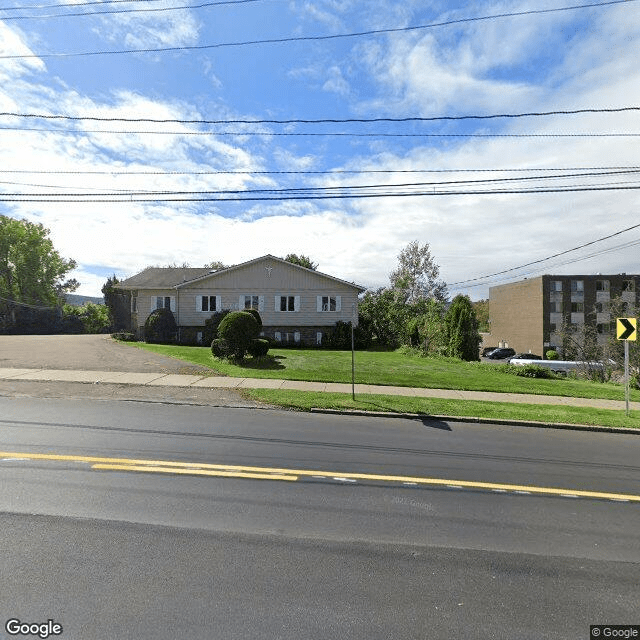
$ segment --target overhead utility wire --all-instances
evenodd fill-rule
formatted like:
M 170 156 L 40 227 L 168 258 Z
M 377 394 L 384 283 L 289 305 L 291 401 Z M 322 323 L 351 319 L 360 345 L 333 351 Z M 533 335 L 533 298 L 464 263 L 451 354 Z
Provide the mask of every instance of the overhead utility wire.
M 203 191 L 198 193 L 235 193 L 247 194 L 266 193 L 312 193 L 372 189 L 415 188 L 449 186 L 462 186 L 478 184 L 491 184 L 530 181 L 542 181 L 572 178 L 602 177 L 633 174 L 640 173 L 640 169 L 629 170 L 577 173 L 568 173 L 556 175 L 529 176 L 502 178 L 491 178 L 468 180 L 450 180 L 431 182 L 397 183 L 387 184 L 343 185 L 314 186 L 310 187 L 290 187 L 278 189 L 254 189 L 215 191 L 217 192 Z M 168 191 L 121 189 L 112 189 L 109 191 L 131 195 L 136 195 L 143 193 L 154 195 L 197 193 L 195 192 Z M 48 185 L 0 181 L 0 184 L 6 184 L 16 186 L 25 186 L 63 190 L 78 187 L 67 187 L 60 185 Z M 80 187 L 84 190 L 97 191 L 99 187 Z
M 507 119 L 564 115 L 619 113 L 623 112 L 640 111 L 640 106 L 631 105 L 621 107 L 599 108 L 592 107 L 570 110 L 554 110 L 535 112 L 484 114 L 451 115 L 437 116 L 384 117 L 362 118 L 329 118 L 307 119 L 294 118 L 286 119 L 179 119 L 133 118 L 98 116 L 76 116 L 61 114 L 23 113 L 15 112 L 0 112 L 0 117 L 10 117 L 30 119 L 137 123 L 172 124 L 318 124 L 386 123 L 399 123 L 476 120 Z
M 570 11 L 581 9 L 606 7 L 614 5 L 629 4 L 639 0 L 611 0 L 604 2 L 583 4 L 547 9 L 538 9 L 456 19 L 422 25 L 372 30 L 348 33 L 311 36 L 297 36 L 199 45 L 113 50 L 75 52 L 69 53 L 56 53 L 1 55 L 0 59 L 60 58 L 131 54 L 138 53 L 160 53 L 167 52 L 208 50 L 235 47 L 240 47 L 264 44 L 279 44 L 295 42 L 324 41 L 394 33 L 415 31 L 447 26 L 514 17 L 546 14 Z
M 299 194 L 268 196 L 253 196 L 231 195 L 227 197 L 202 195 L 208 192 L 188 192 L 184 197 L 177 191 L 170 197 L 149 197 L 154 194 L 125 194 L 120 196 L 110 193 L 86 195 L 81 193 L 57 195 L 48 193 L 38 194 L 0 194 L 0 201 L 8 202 L 81 203 L 113 203 L 160 202 L 214 202 L 237 201 L 259 201 L 264 202 L 275 201 L 378 198 L 395 197 L 428 197 L 458 195 L 505 195 L 544 193 L 559 193 L 620 190 L 640 190 L 640 184 L 617 183 L 612 185 L 570 185 L 547 188 L 487 189 L 478 189 L 459 191 L 433 191 L 342 194 L 337 193 L 313 195 Z M 190 193 L 201 194 L 196 197 Z
M 209 175 L 329 175 L 388 174 L 446 173 L 492 173 L 580 171 L 634 171 L 640 169 L 640 165 L 625 166 L 572 167 L 550 168 L 462 168 L 440 169 L 369 169 L 349 170 L 345 169 L 323 170 L 296 170 L 292 171 L 280 170 L 218 170 L 196 171 L 162 171 L 144 170 L 122 171 L 96 170 L 50 170 L 12 169 L 0 168 L 0 174 L 68 175 L 97 175 L 120 176 L 140 175 L 169 176 L 186 175 L 190 176 Z
M 116 14 L 139 13 L 162 12 L 205 8 L 219 6 L 251 3 L 263 1 L 261 0 L 229 0 L 218 2 L 209 2 L 193 5 L 186 5 L 170 7 L 163 7 L 124 9 L 118 9 L 102 11 L 94 11 L 37 15 L 5 16 L 0 16 L 3 21 L 51 19 L 61 18 L 91 16 L 96 15 Z M 36 7 L 24 7 L 22 8 L 8 8 L 0 9 L 0 11 L 23 9 L 32 9 Z M 83 5 L 54 5 L 55 7 L 68 6 L 84 6 Z
M 240 137 L 244 136 L 265 137 L 344 137 L 367 138 L 510 138 L 587 138 L 640 137 L 640 133 L 636 132 L 580 133 L 526 133 L 512 134 L 490 133 L 390 133 L 386 132 L 368 133 L 342 132 L 273 132 L 251 131 L 201 131 L 113 130 L 69 129 L 51 129 L 32 127 L 12 127 L 0 126 L 0 131 L 22 131 L 55 134 L 76 135 L 82 134 L 119 135 L 161 135 L 184 136 L 233 136 Z
M 451 286 L 458 285 L 463 285 L 469 283 L 476 282 L 522 269 L 527 267 L 545 262 L 552 259 L 584 248 L 620 235 L 627 232 L 640 227 L 639 223 L 611 234 L 583 244 L 573 248 L 553 254 L 547 257 L 491 274 L 471 279 L 451 283 Z

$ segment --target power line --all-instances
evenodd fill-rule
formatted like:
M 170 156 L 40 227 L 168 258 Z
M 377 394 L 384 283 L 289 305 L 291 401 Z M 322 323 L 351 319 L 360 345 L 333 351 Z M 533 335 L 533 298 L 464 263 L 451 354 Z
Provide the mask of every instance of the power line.
M 579 173 L 570 173 L 536 176 L 528 176 L 501 178 L 490 178 L 467 180 L 442 180 L 434 182 L 424 182 L 381 184 L 315 186 L 307 187 L 291 187 L 276 189 L 249 189 L 229 191 L 203 192 L 198 193 L 240 193 L 245 194 L 268 193 L 330 193 L 336 191 L 355 191 L 377 189 L 410 188 L 465 186 L 469 185 L 543 181 L 571 178 L 588 178 L 627 175 L 640 173 L 640 169 L 629 169 L 631 170 L 595 171 Z M 63 190 L 76 187 L 67 187 L 59 185 L 49 185 L 0 181 L 0 184 L 6 184 L 16 186 L 25 186 Z M 123 193 L 127 195 L 138 195 L 142 191 L 130 189 L 110 189 L 114 193 Z M 188 192 L 144 190 L 144 193 L 154 195 L 163 194 L 183 194 Z M 80 187 L 84 190 L 99 191 L 99 187 Z
M 584 248 L 620 235 L 627 232 L 640 227 L 640 223 L 611 234 L 583 244 L 573 248 L 553 254 L 550 256 L 501 271 L 476 278 L 451 283 L 450 286 L 463 285 L 476 282 L 523 269 L 524 268 L 545 262 L 555 258 Z
M 639 0 L 611 0 L 604 2 L 583 4 L 547 9 L 538 9 L 456 19 L 416 26 L 380 29 L 338 34 L 307 36 L 298 36 L 198 45 L 188 45 L 165 47 L 93 51 L 61 53 L 0 55 L 0 59 L 28 59 L 37 58 L 41 59 L 56 58 L 87 57 L 109 55 L 119 55 L 141 53 L 161 53 L 185 51 L 196 51 L 270 44 L 280 44 L 296 42 L 325 41 L 424 30 L 447 26 L 499 19 L 534 15 L 538 15 L 592 8 L 599 8 L 622 4 L 628 5 Z
M 507 173 L 524 172 L 593 171 L 634 171 L 640 169 L 640 165 L 625 166 L 567 167 L 545 168 L 538 167 L 530 168 L 461 168 L 439 169 L 367 169 L 301 170 L 218 170 L 196 171 L 162 171 L 144 170 L 122 171 L 98 170 L 52 170 L 10 169 L 0 168 L 0 174 L 68 175 L 97 175 L 120 176 L 142 175 L 161 176 L 176 176 L 185 175 L 189 176 L 210 175 L 337 175 L 384 174 L 453 173 L 495 173 L 502 172 Z M 130 1 L 142 1 L 140 0 L 126 0 Z
M 197 9 L 219 6 L 245 4 L 259 2 L 264 0 L 225 0 L 223 1 L 202 3 L 193 5 L 185 5 L 170 7 L 163 7 L 124 9 L 118 9 L 103 11 L 92 11 L 69 13 L 65 13 L 38 15 L 1 16 L 2 21 L 30 20 L 34 20 L 77 17 L 113 14 L 141 13 L 164 12 Z M 27 10 L 37 8 L 51 8 L 84 6 L 94 4 L 107 4 L 100 2 L 98 3 L 66 4 L 60 5 L 48 5 L 41 7 L 17 7 L 0 9 L 0 11 Z M 121 2 L 130 2 L 136 0 L 118 0 Z
M 198 131 L 116 130 L 68 129 L 51 129 L 32 127 L 12 127 L 0 126 L 0 131 L 21 131 L 41 133 L 75 135 L 83 134 L 116 135 L 160 135 L 183 136 L 207 136 L 240 137 L 244 136 L 263 137 L 335 137 L 370 138 L 500 138 L 509 139 L 532 138 L 611 138 L 640 137 L 640 133 L 635 132 L 579 133 L 522 133 L 514 134 L 492 133 L 405 133 L 371 132 L 364 133 L 350 132 L 275 132 L 253 131 Z
M 404 117 L 344 118 L 329 118 L 307 119 L 296 118 L 284 119 L 186 119 L 168 118 L 162 119 L 137 117 L 133 118 L 81 115 L 77 116 L 62 114 L 24 113 L 14 112 L 0 112 L 0 117 L 11 117 L 29 119 L 80 121 L 168 124 L 252 124 L 309 124 L 398 123 L 475 120 L 508 119 L 565 115 L 592 114 L 603 114 L 640 111 L 640 106 L 632 105 L 628 106 L 603 108 L 590 107 L 571 110 L 555 110 L 532 112 L 485 114 L 448 115 L 423 117 L 419 116 Z
M 456 191 L 436 190 L 400 192 L 365 193 L 341 193 L 318 194 L 292 193 L 285 195 L 266 196 L 262 195 L 244 195 L 244 192 L 168 192 L 169 195 L 157 196 L 153 193 L 143 192 L 132 193 L 119 196 L 113 193 L 93 194 L 89 196 L 81 193 L 64 194 L 59 196 L 47 193 L 37 194 L 0 194 L 0 201 L 8 202 L 55 203 L 116 203 L 165 202 L 209 202 L 254 201 L 267 202 L 272 201 L 346 199 L 401 197 L 429 197 L 459 195 L 503 195 L 555 193 L 625 190 L 640 190 L 640 184 L 617 183 L 604 185 L 568 185 L 546 188 L 483 189 L 471 189 Z M 206 195 L 211 193 L 216 195 Z

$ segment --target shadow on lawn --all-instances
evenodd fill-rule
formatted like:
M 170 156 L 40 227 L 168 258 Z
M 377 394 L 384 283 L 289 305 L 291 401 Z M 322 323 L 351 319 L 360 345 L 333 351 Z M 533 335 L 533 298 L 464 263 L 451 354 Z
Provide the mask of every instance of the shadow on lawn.
M 284 364 L 281 363 L 280 360 L 285 360 L 287 356 L 275 356 L 267 355 L 260 357 L 245 359 L 240 362 L 236 362 L 237 366 L 247 369 L 260 370 L 282 370 L 286 368 Z

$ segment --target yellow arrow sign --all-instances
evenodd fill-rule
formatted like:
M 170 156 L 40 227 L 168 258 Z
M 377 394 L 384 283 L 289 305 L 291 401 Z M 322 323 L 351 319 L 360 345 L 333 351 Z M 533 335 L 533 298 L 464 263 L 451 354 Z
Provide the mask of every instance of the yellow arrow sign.
M 618 340 L 625 340 L 636 341 L 637 337 L 637 318 L 617 318 L 617 330 L 616 332 Z

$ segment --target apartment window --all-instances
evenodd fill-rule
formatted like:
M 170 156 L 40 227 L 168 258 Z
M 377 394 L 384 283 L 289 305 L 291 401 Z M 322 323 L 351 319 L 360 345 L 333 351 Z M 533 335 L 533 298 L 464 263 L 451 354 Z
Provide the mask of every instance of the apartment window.
M 598 334 L 608 334 L 612 333 L 612 323 L 598 323 L 597 326 L 597 330 Z
M 562 313 L 562 301 L 551 301 L 550 304 L 550 312 L 553 313 Z
M 551 291 L 554 292 L 562 292 L 562 281 L 551 281 Z
M 571 280 L 571 292 L 574 293 L 583 293 L 584 291 L 584 281 L 582 280 Z
M 285 296 L 280 295 L 275 297 L 275 310 L 282 312 L 296 312 L 300 310 L 300 296 L 287 295 Z
M 584 311 L 584 303 L 582 302 L 572 302 L 571 305 L 571 312 L 574 313 L 583 313 Z
M 596 302 L 595 306 L 596 312 L 597 313 L 609 313 L 610 309 L 610 303 L 608 302 Z
M 596 291 L 606 291 L 606 292 L 610 291 L 610 281 L 608 280 L 596 280 Z
M 317 312 L 333 312 L 341 310 L 341 296 L 317 296 Z
M 624 280 L 622 283 L 622 292 L 626 291 L 635 292 L 635 281 L 633 280 Z
M 555 333 L 553 332 L 557 332 L 557 323 L 550 323 L 550 332 Z

